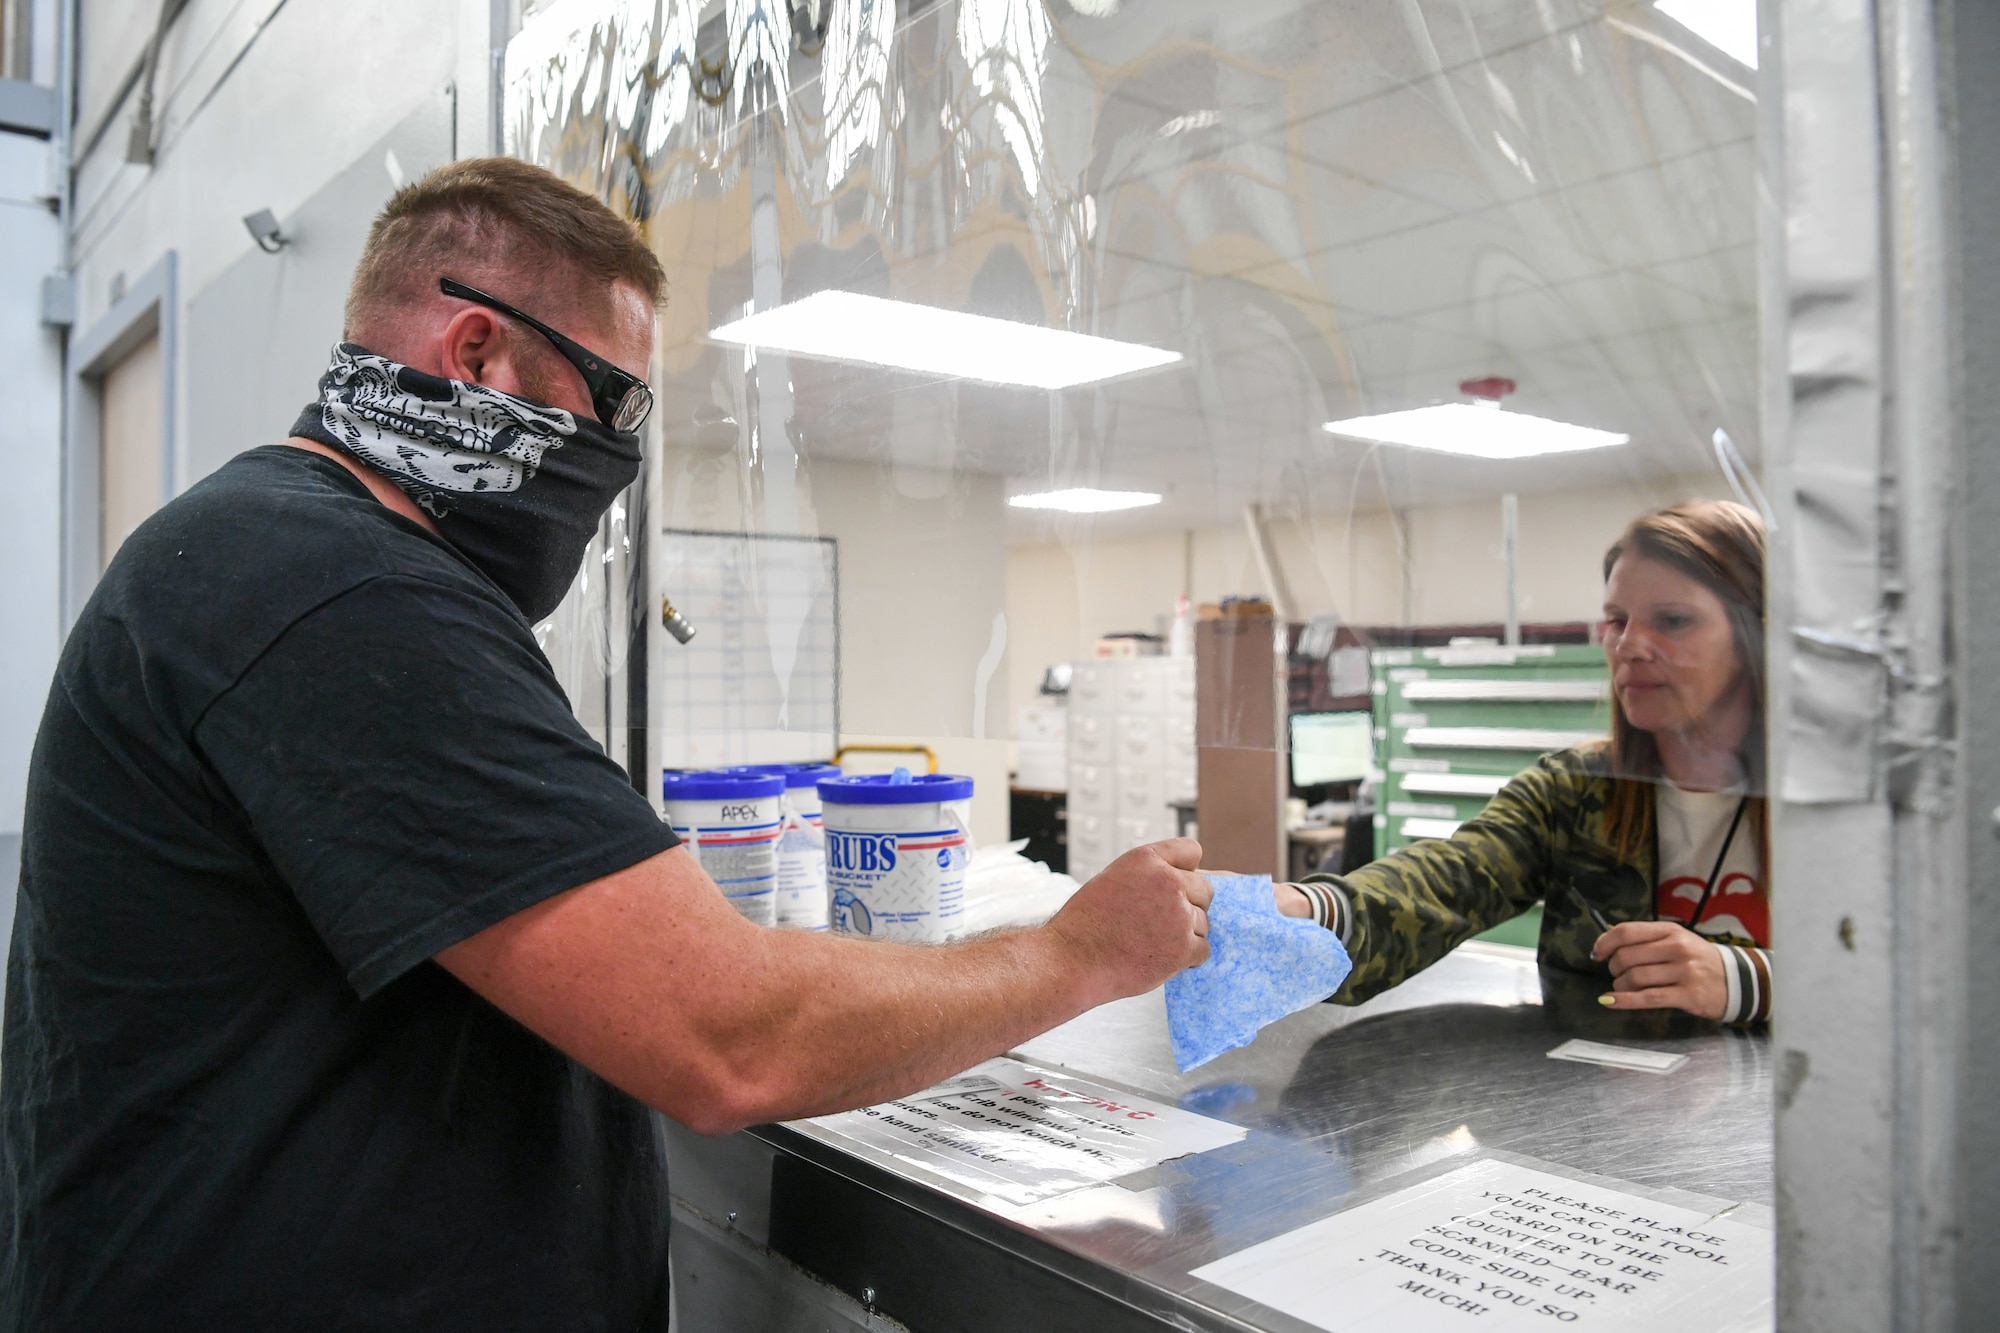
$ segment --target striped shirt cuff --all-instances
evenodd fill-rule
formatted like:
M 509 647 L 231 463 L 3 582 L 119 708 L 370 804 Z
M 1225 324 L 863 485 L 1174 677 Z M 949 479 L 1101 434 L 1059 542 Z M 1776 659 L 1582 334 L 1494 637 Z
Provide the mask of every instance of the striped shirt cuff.
M 1754 1024 L 1769 1022 L 1772 1006 L 1772 976 L 1770 955 L 1766 950 L 1751 946 L 1740 946 L 1711 941 L 1721 957 L 1727 989 L 1726 1003 L 1722 1021 L 1729 1024 Z
M 1334 932 L 1345 948 L 1349 943 L 1353 922 L 1352 909 L 1342 889 L 1333 883 L 1318 879 L 1294 884 L 1312 906 L 1313 920 L 1319 925 Z

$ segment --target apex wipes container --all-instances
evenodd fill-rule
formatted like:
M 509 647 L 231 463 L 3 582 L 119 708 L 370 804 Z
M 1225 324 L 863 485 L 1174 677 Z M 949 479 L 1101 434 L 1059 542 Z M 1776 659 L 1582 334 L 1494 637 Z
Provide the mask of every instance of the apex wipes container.
M 825 847 L 818 782 L 841 776 L 839 767 L 821 762 L 745 766 L 739 771 L 781 776 L 787 785 L 780 806 L 781 827 L 776 846 L 776 920 L 779 925 L 825 931 L 830 920 Z
M 969 805 L 974 785 L 971 778 L 945 775 L 917 775 L 900 770 L 893 774 L 823 779 L 818 785 L 824 822 L 833 929 L 910 942 L 942 942 L 963 933 L 966 872 L 971 853 Z
M 662 782 L 666 816 L 677 836 L 687 845 L 734 907 L 747 919 L 762 925 L 776 925 L 777 846 L 781 829 L 780 803 L 786 788 L 783 775 L 739 772 L 666 773 Z

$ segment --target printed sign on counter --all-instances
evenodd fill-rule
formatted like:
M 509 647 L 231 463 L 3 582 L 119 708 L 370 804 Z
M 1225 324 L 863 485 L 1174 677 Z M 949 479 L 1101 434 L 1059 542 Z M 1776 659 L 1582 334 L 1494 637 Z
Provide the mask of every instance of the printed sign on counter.
M 1108 1088 L 1073 1075 L 1002 1058 L 989 1061 L 956 1078 L 902 1100 L 803 1122 L 808 1126 L 922 1171 L 953 1193 L 985 1206 L 1026 1205 L 1074 1190 L 1100 1185 L 1168 1160 L 1237 1142 L 1246 1135 L 1243 1128 Z
M 1622 1333 L 1747 1333 L 1770 1329 L 1773 1321 L 1773 1233 L 1742 1218 L 1749 1210 L 1726 1205 L 1712 1211 L 1670 1204 L 1509 1161 L 1486 1158 L 1194 1269 L 1193 1276 L 1323 1329 L 1354 1333 L 1443 1333 L 1466 1330 L 1618 1330 Z

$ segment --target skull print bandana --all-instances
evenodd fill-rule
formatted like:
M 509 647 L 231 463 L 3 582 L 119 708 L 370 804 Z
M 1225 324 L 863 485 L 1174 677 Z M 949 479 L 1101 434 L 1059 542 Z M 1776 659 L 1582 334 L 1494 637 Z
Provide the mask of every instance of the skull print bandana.
M 440 378 L 374 354 L 352 343 L 340 343 L 320 384 L 319 399 L 306 408 L 291 432 L 340 450 L 388 477 L 433 519 L 440 535 L 500 588 L 531 623 L 553 613 L 571 583 L 604 510 L 636 479 L 642 458 L 639 439 L 593 420 L 480 385 Z

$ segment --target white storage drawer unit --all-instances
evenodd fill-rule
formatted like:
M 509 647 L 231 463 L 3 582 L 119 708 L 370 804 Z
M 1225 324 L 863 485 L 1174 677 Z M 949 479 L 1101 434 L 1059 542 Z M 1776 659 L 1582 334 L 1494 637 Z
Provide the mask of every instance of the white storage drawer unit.
M 1190 658 L 1099 659 L 1073 665 L 1069 716 L 1069 872 L 1080 879 L 1089 877 L 1130 847 L 1175 836 L 1178 824 L 1168 802 L 1194 799 L 1196 781 L 1194 660 Z

